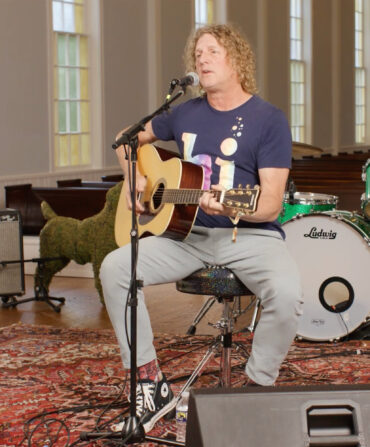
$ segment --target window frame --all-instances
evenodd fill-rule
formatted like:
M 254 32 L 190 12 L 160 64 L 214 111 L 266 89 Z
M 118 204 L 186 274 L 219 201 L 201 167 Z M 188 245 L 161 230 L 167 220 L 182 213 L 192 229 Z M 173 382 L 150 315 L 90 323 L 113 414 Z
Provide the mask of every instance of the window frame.
M 354 82 L 355 114 L 354 118 L 355 132 L 355 144 L 364 145 L 367 139 L 367 134 L 366 130 L 368 101 L 367 100 L 367 88 L 368 82 L 367 78 L 366 49 L 365 28 L 366 19 L 365 10 L 367 9 L 368 3 L 364 0 L 354 0 L 354 69 L 355 73 Z M 356 27 L 357 21 L 357 12 L 356 5 L 358 1 L 362 4 L 362 10 L 360 19 L 361 23 L 360 29 Z M 360 42 L 357 40 L 358 33 L 361 33 Z M 360 117 L 361 113 L 363 115 L 362 120 Z
M 89 38 L 88 49 L 88 60 L 89 80 L 88 93 L 90 105 L 89 109 L 90 149 L 90 162 L 86 164 L 59 166 L 56 165 L 55 131 L 54 88 L 54 63 L 55 59 L 54 48 L 54 38 L 55 32 L 53 28 L 53 0 L 48 0 L 48 18 L 49 40 L 48 38 L 49 80 L 48 86 L 50 130 L 49 135 L 49 168 L 50 172 L 77 172 L 89 171 L 103 167 L 104 157 L 102 151 L 103 144 L 102 107 L 102 85 L 101 62 L 101 7 L 100 0 L 85 0 L 84 7 L 84 18 L 85 26 L 84 33 L 80 34 Z
M 303 0 L 290 0 L 289 5 L 289 62 L 290 108 L 290 123 L 293 141 L 303 143 L 307 141 L 307 65 L 305 59 L 305 41 L 307 37 L 305 30 L 306 26 L 305 19 L 305 12 Z M 292 16 L 293 2 L 300 2 L 300 14 Z M 301 78 L 294 78 L 293 72 L 297 74 L 301 71 Z M 294 27 L 294 21 L 301 26 Z M 294 28 L 297 35 L 293 35 L 292 28 Z M 295 42 L 297 48 L 292 47 Z M 303 116 L 298 118 L 298 114 Z M 301 29 L 297 32 L 297 28 Z

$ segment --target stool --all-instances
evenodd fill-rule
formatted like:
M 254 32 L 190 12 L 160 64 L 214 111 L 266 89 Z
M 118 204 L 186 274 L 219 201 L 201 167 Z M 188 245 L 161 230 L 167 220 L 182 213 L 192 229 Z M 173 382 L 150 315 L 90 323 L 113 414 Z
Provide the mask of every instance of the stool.
M 220 386 L 230 387 L 231 383 L 231 351 L 233 343 L 232 336 L 234 323 L 238 317 L 254 306 L 253 316 L 250 324 L 246 329 L 253 333 L 255 329 L 258 311 L 260 306 L 260 301 L 237 277 L 230 269 L 222 266 L 208 266 L 205 268 L 197 271 L 190 275 L 184 279 L 177 281 L 176 286 L 177 290 L 184 293 L 188 293 L 200 295 L 211 295 L 196 316 L 188 330 L 187 334 L 195 334 L 196 326 L 213 304 L 217 301 L 223 304 L 223 311 L 220 320 L 216 323 L 211 325 L 220 330 L 220 335 L 216 337 L 204 356 L 180 392 L 181 395 L 196 379 L 200 375 L 201 371 L 213 353 L 221 349 L 220 374 Z M 250 302 L 244 310 L 241 310 L 240 301 L 240 296 L 251 296 Z M 243 345 L 237 344 L 247 354 L 248 354 Z

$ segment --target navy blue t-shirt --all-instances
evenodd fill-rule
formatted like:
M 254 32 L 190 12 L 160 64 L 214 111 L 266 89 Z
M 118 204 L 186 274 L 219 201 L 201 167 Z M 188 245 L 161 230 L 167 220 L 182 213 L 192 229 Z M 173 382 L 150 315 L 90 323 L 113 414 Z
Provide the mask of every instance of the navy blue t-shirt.
M 237 108 L 230 111 L 219 111 L 211 107 L 206 98 L 197 98 L 189 100 L 154 118 L 152 124 L 154 133 L 158 139 L 165 141 L 172 140 L 176 141 L 183 159 L 202 166 L 205 174 L 204 189 L 209 189 L 211 185 L 220 184 L 227 190 L 236 187 L 240 184 L 244 187 L 248 184 L 252 187 L 259 184 L 258 169 L 274 167 L 279 168 L 290 168 L 292 144 L 289 125 L 282 111 L 257 96 L 252 96 L 249 100 Z M 195 224 L 207 227 L 232 227 L 233 225 L 229 218 L 224 216 L 211 216 L 199 209 Z M 240 220 L 237 227 L 261 228 L 278 231 L 284 236 L 279 221 L 261 223 L 247 222 Z

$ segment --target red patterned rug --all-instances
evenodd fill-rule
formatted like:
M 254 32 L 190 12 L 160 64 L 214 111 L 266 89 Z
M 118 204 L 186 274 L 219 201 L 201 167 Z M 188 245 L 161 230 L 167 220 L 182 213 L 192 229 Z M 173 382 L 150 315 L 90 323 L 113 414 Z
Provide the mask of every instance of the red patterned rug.
M 81 432 L 107 431 L 111 421 L 129 407 L 122 391 L 125 384 L 125 374 L 122 368 L 118 346 L 112 330 L 94 330 L 62 329 L 44 326 L 18 324 L 0 329 L 0 446 L 45 446 L 100 445 L 117 445 L 116 441 L 90 441 L 84 444 L 80 439 Z M 352 340 L 334 343 L 308 342 L 297 341 L 293 344 L 283 365 L 276 385 L 365 384 L 370 382 L 369 341 Z M 154 339 L 162 369 L 173 386 L 174 393 L 179 390 L 204 354 L 213 338 L 209 336 L 181 336 L 159 335 Z M 217 387 L 219 359 L 212 358 L 194 388 Z M 242 386 L 245 379 L 243 372 L 245 359 L 239 350 L 233 357 L 232 382 L 234 388 Z M 150 434 L 154 437 L 176 436 L 175 422 L 171 421 L 159 421 Z M 252 336 L 243 333 L 234 337 L 235 341 L 242 342 L 249 353 Z M 143 446 L 157 446 L 161 443 L 143 442 Z

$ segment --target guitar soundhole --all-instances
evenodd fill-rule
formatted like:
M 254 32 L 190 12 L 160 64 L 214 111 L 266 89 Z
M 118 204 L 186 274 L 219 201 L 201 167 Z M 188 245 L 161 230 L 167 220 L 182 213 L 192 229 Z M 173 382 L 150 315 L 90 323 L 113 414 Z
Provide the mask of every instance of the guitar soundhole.
M 165 189 L 165 185 L 163 183 L 159 183 L 156 188 L 152 197 L 152 202 L 153 210 L 157 210 L 162 204 L 164 189 Z

